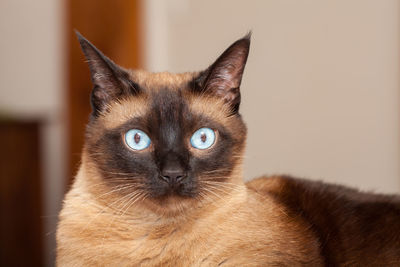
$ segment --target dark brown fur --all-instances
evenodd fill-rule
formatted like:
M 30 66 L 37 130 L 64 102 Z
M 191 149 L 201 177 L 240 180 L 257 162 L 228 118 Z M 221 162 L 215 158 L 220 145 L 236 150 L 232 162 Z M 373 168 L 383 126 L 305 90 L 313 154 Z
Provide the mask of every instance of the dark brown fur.
M 83 37 L 79 37 L 84 52 L 89 61 L 94 87 L 91 99 L 93 110 L 87 129 L 81 166 L 71 190 L 66 197 L 57 234 L 58 249 L 57 264 L 64 266 L 126 266 L 147 265 L 170 266 L 340 266 L 398 266 L 400 262 L 400 201 L 398 196 L 386 196 L 363 193 L 348 188 L 286 177 L 258 178 L 245 185 L 242 180 L 242 160 L 246 139 L 246 127 L 239 113 L 240 99 L 240 84 L 249 49 L 250 36 L 240 39 L 231 46 L 204 72 L 176 74 L 123 70 L 103 55 Z M 149 135 L 151 142 L 149 147 L 141 151 L 135 151 L 127 147 L 123 137 L 129 129 L 140 129 Z M 189 140 L 192 134 L 202 126 L 215 130 L 216 140 L 210 148 L 202 150 L 192 147 Z M 182 174 L 179 180 L 165 180 L 163 172 L 172 168 Z
M 395 195 L 390 196 L 365 193 L 338 185 L 331 185 L 283 176 L 282 177 L 259 178 L 250 182 L 246 185 L 261 194 L 268 194 L 286 207 L 292 216 L 298 216 L 310 223 L 310 226 L 319 242 L 322 256 L 326 266 L 397 266 L 400 262 L 400 197 Z

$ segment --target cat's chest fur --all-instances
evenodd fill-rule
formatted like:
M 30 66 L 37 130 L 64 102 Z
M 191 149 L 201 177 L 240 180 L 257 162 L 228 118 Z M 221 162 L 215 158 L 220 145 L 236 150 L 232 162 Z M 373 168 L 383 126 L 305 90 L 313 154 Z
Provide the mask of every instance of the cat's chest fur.
M 61 215 L 61 223 L 59 227 L 58 239 L 63 241 L 58 244 L 59 254 L 64 255 L 58 258 L 58 265 L 64 266 L 215 266 L 219 264 L 226 266 L 239 266 L 244 264 L 256 266 L 268 263 L 272 265 L 284 262 L 288 264 L 301 262 L 319 264 L 319 253 L 316 242 L 305 224 L 287 216 L 284 208 L 276 204 L 269 198 L 254 194 L 245 187 L 235 195 L 220 202 L 219 207 L 208 213 L 193 217 L 166 219 L 151 215 L 135 215 L 133 210 L 130 215 L 106 211 L 103 207 L 94 205 L 84 186 L 77 181 L 80 185 L 73 188 L 66 197 L 66 204 Z M 264 201 L 265 205 L 259 206 L 260 200 Z

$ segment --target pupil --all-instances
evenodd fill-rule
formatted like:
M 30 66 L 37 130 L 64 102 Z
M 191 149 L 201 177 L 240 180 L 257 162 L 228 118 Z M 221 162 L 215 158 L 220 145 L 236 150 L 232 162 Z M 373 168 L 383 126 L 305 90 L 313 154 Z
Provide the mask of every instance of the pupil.
M 134 137 L 134 140 L 137 145 L 140 141 L 141 137 L 139 133 L 136 133 Z
M 204 142 L 202 143 L 206 142 L 207 137 L 205 133 L 201 133 L 201 137 L 200 137 L 202 142 Z

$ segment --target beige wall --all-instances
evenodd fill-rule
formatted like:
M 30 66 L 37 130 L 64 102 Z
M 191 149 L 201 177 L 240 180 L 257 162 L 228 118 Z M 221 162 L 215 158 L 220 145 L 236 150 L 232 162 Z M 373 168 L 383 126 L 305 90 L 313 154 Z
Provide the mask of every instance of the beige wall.
M 147 65 L 152 70 L 169 70 L 177 72 L 202 69 L 209 65 L 228 45 L 251 29 L 253 33 L 251 51 L 242 86 L 243 103 L 242 112 L 249 128 L 248 148 L 245 169 L 246 179 L 265 173 L 283 173 L 357 186 L 382 192 L 400 192 L 400 138 L 399 35 L 399 1 L 353 0 L 327 1 L 314 0 L 300 1 L 276 0 L 272 1 L 192 0 L 152 0 L 146 1 L 147 17 Z

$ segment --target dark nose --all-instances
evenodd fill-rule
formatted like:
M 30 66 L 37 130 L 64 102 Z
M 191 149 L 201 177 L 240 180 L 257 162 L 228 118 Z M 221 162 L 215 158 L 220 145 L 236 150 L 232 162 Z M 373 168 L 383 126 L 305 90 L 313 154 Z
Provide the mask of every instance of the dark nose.
M 186 178 L 187 174 L 183 168 L 174 164 L 169 164 L 162 169 L 161 173 L 160 178 L 166 182 L 171 183 L 169 184 L 179 183 Z

